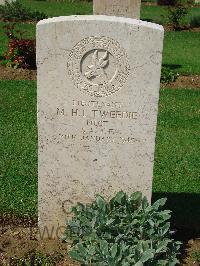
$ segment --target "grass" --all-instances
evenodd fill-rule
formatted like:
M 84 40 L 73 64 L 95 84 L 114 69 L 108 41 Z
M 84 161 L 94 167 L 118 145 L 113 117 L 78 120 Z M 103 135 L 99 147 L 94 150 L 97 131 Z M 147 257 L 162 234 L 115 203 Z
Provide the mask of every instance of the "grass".
M 200 140 L 198 135 L 200 130 L 199 111 L 200 90 L 178 89 L 174 90 L 164 89 L 161 92 L 157 133 L 157 138 L 154 171 L 154 180 L 153 185 L 154 199 L 166 196 L 168 197 L 168 207 L 174 211 L 175 215 L 174 220 L 180 224 L 187 227 L 194 227 L 195 223 L 199 226 L 200 210 L 198 205 L 200 199 L 199 174 L 198 170 L 200 153 L 198 148 L 200 145 Z M 0 213 L 13 213 L 16 215 L 27 215 L 35 216 L 37 213 L 37 139 L 36 116 L 36 83 L 32 81 L 0 81 L 0 202 Z M 165 32 L 163 60 L 164 64 L 169 66 L 178 72 L 184 74 L 200 74 L 199 56 L 200 52 L 200 32 Z M 34 10 L 43 11 L 51 17 L 56 16 L 78 14 L 92 14 L 92 3 L 78 3 L 19 0 L 26 6 Z M 142 19 L 163 24 L 168 22 L 166 7 L 146 6 L 142 5 L 141 14 Z M 17 23 L 18 28 L 27 31 L 27 38 L 35 38 L 35 25 L 24 23 Z M 4 34 L 3 25 L 6 23 L 0 22 L 0 56 L 5 52 L 7 44 L 7 38 Z M 189 13 L 183 23 L 188 23 L 191 17 L 200 14 L 200 8 L 191 8 Z
M 164 45 L 163 60 L 163 64 L 168 65 L 173 69 L 183 74 L 200 74 L 200 63 L 199 65 L 200 57 L 200 32 L 166 32 L 165 34 Z
M 177 90 L 165 89 L 161 91 L 161 95 L 158 120 L 157 139 L 154 174 L 154 192 L 189 193 L 200 193 L 199 178 L 199 171 L 198 169 L 200 154 L 199 146 L 200 142 L 199 134 L 200 128 L 199 103 L 200 99 L 200 90 L 181 89 Z
M 165 37 L 164 43 L 163 64 L 168 65 L 173 69 L 182 74 L 200 74 L 199 54 L 200 54 L 200 32 L 166 32 Z M 49 17 L 56 16 L 78 14 L 92 14 L 92 2 L 86 2 L 70 3 L 69 1 L 65 2 L 53 2 L 25 0 L 20 0 L 23 4 L 25 6 L 33 10 L 37 10 L 45 12 Z M 141 14 L 141 18 L 144 20 L 152 21 L 163 24 L 167 22 L 167 6 L 146 6 L 142 5 Z M 29 38 L 35 38 L 35 24 L 17 23 L 17 28 L 27 32 L 26 37 Z M 4 33 L 3 25 L 6 23 L 0 22 L 0 57 L 6 50 L 6 46 L 8 40 Z M 188 16 L 185 21 L 187 23 L 192 16 L 200 14 L 200 8 L 191 8 Z
M 200 233 L 200 210 L 199 206 L 200 198 L 200 188 L 199 184 L 200 176 L 199 170 L 200 158 L 200 136 L 199 138 L 200 126 L 199 106 L 200 98 L 200 90 L 181 89 L 171 90 L 164 89 L 161 92 L 160 106 L 159 110 L 156 147 L 153 184 L 153 199 L 155 200 L 159 198 L 166 197 L 168 199 L 166 207 L 172 210 L 172 224 L 174 228 L 192 231 Z
M 13 212 L 18 215 L 22 214 L 23 215 L 28 214 L 32 215 L 36 214 L 37 200 L 36 202 L 37 192 L 37 141 L 36 118 L 36 83 L 29 81 L 16 81 L 0 81 L 0 115 L 1 119 L 0 126 L 0 185 L 0 212 Z
M 23 5 L 33 10 L 38 10 L 45 13 L 46 14 L 50 17 L 58 16 L 79 15 L 90 15 L 93 13 L 92 2 L 75 2 L 73 3 L 68 1 L 62 2 L 54 2 L 56 1 L 50 2 L 43 1 L 25 0 L 20 0 Z M 150 21 L 162 24 L 162 25 L 168 22 L 168 8 L 165 6 L 146 6 L 142 3 L 141 14 L 141 19 L 144 20 Z M 189 23 L 192 16 L 200 14 L 200 8 L 195 7 L 197 8 L 189 8 L 189 12 L 188 14 L 183 21 L 185 23 Z
M 48 15 L 48 17 L 64 16 L 75 15 L 87 15 L 92 14 L 93 10 L 92 9 L 92 3 L 86 2 L 75 2 L 73 3 L 69 1 L 59 2 L 53 1 L 51 2 L 43 1 L 23 0 L 19 1 L 25 6 L 33 10 L 38 10 Z
M 166 24 L 170 22 L 168 18 L 168 7 L 166 6 L 146 6 L 142 5 L 141 12 L 141 19 L 144 20 L 157 23 L 162 25 Z M 181 21 L 181 23 L 185 24 L 189 24 L 190 22 L 192 17 L 200 14 L 200 8 L 194 7 L 188 9 L 188 13 Z
M 200 66 L 199 62 L 200 58 L 200 32 L 165 32 L 164 46 L 163 59 L 163 64 L 168 65 L 177 72 L 181 74 L 200 74 Z M 29 24 L 18 23 L 17 26 L 18 29 L 24 30 L 27 32 L 25 36 L 28 38 L 35 38 L 35 25 Z M 6 51 L 7 40 L 8 41 L 7 37 L 4 33 L 3 25 L 6 23 L 0 22 L 0 36 L 1 40 L 0 47 L 0 56 Z
M 200 264 L 200 250 L 193 250 L 191 256 L 192 254 L 192 257 L 195 263 Z
M 1 119 L 0 128 L 1 135 L 0 142 L 0 177 L 0 213 L 8 213 L 36 215 L 37 211 L 37 143 L 36 118 L 36 83 L 32 81 L 4 81 L 0 80 L 0 115 Z M 199 148 L 200 143 L 198 135 L 200 130 L 199 109 L 200 91 L 179 89 L 175 90 L 161 90 L 157 137 L 156 154 L 155 161 L 153 190 L 157 193 L 200 193 L 198 168 Z

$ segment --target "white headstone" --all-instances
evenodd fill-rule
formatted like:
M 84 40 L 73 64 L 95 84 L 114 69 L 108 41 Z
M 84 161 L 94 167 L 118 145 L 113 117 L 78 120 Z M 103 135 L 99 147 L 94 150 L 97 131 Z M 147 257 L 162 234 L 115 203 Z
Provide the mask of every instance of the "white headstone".
M 130 193 L 137 191 L 141 191 L 151 200 L 155 139 L 158 103 L 159 97 L 160 75 L 162 57 L 163 37 L 163 26 L 131 19 L 103 16 L 73 16 L 48 19 L 37 23 L 37 55 L 38 77 L 38 115 L 39 149 L 38 171 L 39 175 L 39 223 L 42 234 L 45 227 L 54 234 L 59 227 L 65 224 L 65 218 L 70 207 L 78 202 L 90 202 L 94 199 L 96 194 L 101 194 L 108 198 L 112 197 L 115 193 L 121 190 Z
M 13 2 L 17 1 L 15 0 L 0 0 L 0 5 L 4 5 L 6 2 L 6 1 L 10 3 Z
M 140 12 L 141 0 L 93 0 L 93 13 L 96 15 L 104 15 L 115 16 L 126 17 L 130 18 L 139 19 L 140 17 Z

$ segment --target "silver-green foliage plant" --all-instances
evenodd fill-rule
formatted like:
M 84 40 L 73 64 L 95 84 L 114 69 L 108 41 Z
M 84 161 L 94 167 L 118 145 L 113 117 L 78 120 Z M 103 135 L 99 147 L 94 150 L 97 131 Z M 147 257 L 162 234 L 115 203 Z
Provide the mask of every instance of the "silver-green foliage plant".
M 134 193 L 129 197 L 125 192 L 119 192 L 107 203 L 103 197 L 97 196 L 96 200 L 90 205 L 84 205 L 80 203 L 71 209 L 75 216 L 67 222 L 67 228 L 64 235 L 64 241 L 71 243 L 71 248 L 69 255 L 74 259 L 82 263 L 82 265 L 107 266 L 127 266 L 131 265 L 140 266 L 146 265 L 151 266 L 156 266 L 161 265 L 172 266 L 178 263 L 177 257 L 181 243 L 174 241 L 171 237 L 170 225 L 169 220 L 171 217 L 169 210 L 161 210 L 167 199 L 160 199 L 150 206 L 146 198 L 139 192 Z

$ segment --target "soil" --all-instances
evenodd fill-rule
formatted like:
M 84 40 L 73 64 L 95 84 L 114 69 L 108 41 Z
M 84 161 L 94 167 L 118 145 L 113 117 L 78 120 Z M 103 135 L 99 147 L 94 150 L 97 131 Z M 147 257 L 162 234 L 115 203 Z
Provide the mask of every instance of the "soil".
M 57 266 L 78 266 L 79 264 L 73 261 L 68 257 L 67 253 L 69 249 L 69 245 L 66 243 L 64 243 L 60 240 L 42 240 L 38 241 L 38 235 L 37 224 L 36 219 L 21 219 L 14 217 L 1 217 L 0 230 L 0 266 L 13 265 L 22 265 L 20 260 L 27 258 L 29 262 L 34 256 L 34 254 L 42 254 L 42 257 L 49 257 L 54 258 Z M 59 255 L 59 260 L 55 260 L 57 259 Z
M 0 79 L 11 80 L 11 79 L 14 80 L 36 80 L 37 73 L 36 70 L 22 69 L 16 69 L 9 67 L 2 66 L 0 63 Z
M 181 32 L 179 31 L 184 32 L 200 32 L 200 27 L 192 27 L 189 25 L 184 25 L 180 26 L 180 28 L 176 30 L 176 32 Z M 167 25 L 163 25 L 165 32 L 175 31 L 172 24 L 165 24 Z
M 55 266 L 79 266 L 81 265 L 73 261 L 68 257 L 67 253 L 70 247 L 70 246 L 65 243 L 62 243 L 61 240 L 38 240 L 37 218 L 20 218 L 14 217 L 7 216 L 3 217 L 0 217 L 0 235 L 1 233 L 0 242 L 0 266 L 13 265 L 21 265 L 18 260 L 26 257 L 31 258 L 30 254 L 34 254 L 39 253 L 52 258 L 52 257 L 56 258 L 57 255 L 62 256 L 59 260 L 55 260 Z M 186 234 L 186 232 L 180 232 L 175 238 L 183 242 L 183 247 L 181 253 L 181 266 L 198 266 L 195 260 L 192 256 L 192 252 L 196 251 L 200 252 L 200 238 L 195 237 L 195 234 L 191 239 L 191 234 Z M 10 264 L 14 262 L 14 264 Z
M 168 83 L 161 84 L 161 88 L 166 88 L 164 87 L 171 88 L 193 88 L 200 89 L 200 75 L 190 75 L 188 76 L 178 76 L 178 77 L 175 82 L 174 82 L 167 84 Z
M 37 72 L 36 70 L 20 69 L 16 69 L 10 68 L 0 65 L 0 79 L 9 80 L 36 80 L 37 76 Z M 177 80 L 174 82 L 167 84 L 161 84 L 161 87 L 164 88 L 164 87 L 171 88 L 194 88 L 199 89 L 200 87 L 200 75 L 191 75 L 187 76 L 178 76 Z
M 8 19 L 0 18 L 0 22 L 11 23 L 16 23 L 29 24 L 33 24 L 33 25 L 37 24 L 37 21 L 33 20 L 22 20 L 24 21 L 17 19 Z
M 195 259 L 192 254 L 193 254 L 194 251 L 197 251 L 200 256 L 200 238 L 197 239 L 193 239 L 189 240 L 185 248 L 184 253 L 182 257 L 182 261 L 181 265 L 186 266 L 199 266 L 200 264 L 199 262 L 195 261 Z

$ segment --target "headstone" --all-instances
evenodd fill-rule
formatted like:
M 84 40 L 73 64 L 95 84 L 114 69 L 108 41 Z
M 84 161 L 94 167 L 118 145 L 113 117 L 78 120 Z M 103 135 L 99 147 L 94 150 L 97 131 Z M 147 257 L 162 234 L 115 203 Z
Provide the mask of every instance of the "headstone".
M 122 190 L 128 193 L 140 191 L 151 200 L 155 140 L 162 56 L 163 36 L 163 27 L 158 25 L 133 19 L 104 16 L 72 16 L 68 17 L 61 17 L 44 20 L 37 24 L 37 55 L 38 77 L 38 112 L 39 156 L 38 163 L 39 185 L 39 224 L 42 238 L 45 230 L 51 235 L 58 232 L 64 224 L 71 206 L 79 202 L 87 203 L 93 201 L 96 194 L 104 195 L 107 199 L 111 197 L 117 192 Z
M 0 0 L 0 5 L 4 5 L 6 2 L 7 1 L 8 3 L 15 2 L 15 0 L 4 0 Z
M 139 19 L 140 17 L 140 12 L 141 0 L 93 0 L 93 13 L 96 15 L 104 15 L 115 16 L 126 17 L 130 18 Z

